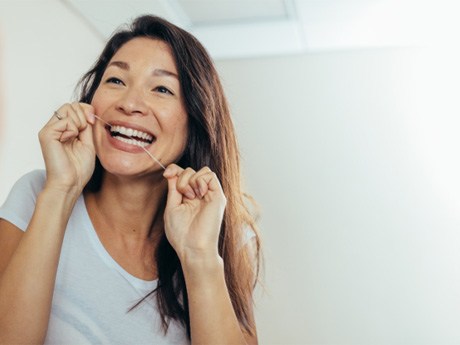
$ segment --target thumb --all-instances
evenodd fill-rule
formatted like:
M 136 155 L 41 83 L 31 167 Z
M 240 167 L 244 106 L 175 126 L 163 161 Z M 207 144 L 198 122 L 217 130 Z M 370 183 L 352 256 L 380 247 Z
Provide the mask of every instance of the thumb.
M 177 206 L 181 205 L 182 201 L 183 198 L 181 193 L 176 189 L 178 177 L 176 176 L 172 176 L 174 177 L 169 177 L 167 178 L 168 186 L 168 191 L 166 209 L 171 208 L 177 207 Z
M 80 103 L 81 107 L 83 108 L 84 112 L 87 122 L 93 125 L 95 122 L 95 111 L 94 107 L 90 104 L 84 103 Z
M 89 146 L 94 149 L 93 135 L 92 132 L 92 125 L 89 125 L 79 133 L 79 139 L 80 139 L 82 143 Z

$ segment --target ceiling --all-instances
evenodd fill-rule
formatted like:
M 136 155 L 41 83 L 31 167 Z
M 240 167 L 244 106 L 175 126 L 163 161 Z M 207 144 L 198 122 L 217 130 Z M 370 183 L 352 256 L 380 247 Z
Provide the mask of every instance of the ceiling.
M 70 9 L 90 26 L 101 39 L 106 40 L 120 24 L 128 22 L 137 15 L 148 13 L 159 15 L 186 29 L 202 41 L 215 59 L 223 59 L 277 55 L 330 50 L 356 49 L 395 46 L 416 46 L 440 42 L 457 42 L 457 34 L 460 30 L 455 14 L 456 1 L 444 0 L 254 0 L 120 0 L 113 1 L 103 0 L 60 0 Z

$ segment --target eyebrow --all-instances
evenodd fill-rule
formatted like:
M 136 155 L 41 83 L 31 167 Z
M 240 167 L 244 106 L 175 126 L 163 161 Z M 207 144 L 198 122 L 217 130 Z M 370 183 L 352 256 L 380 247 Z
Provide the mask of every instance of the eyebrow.
M 176 73 L 163 69 L 156 69 L 152 72 L 154 76 L 162 76 L 173 77 L 177 79 L 179 79 L 178 75 Z M 129 71 L 130 67 L 128 63 L 121 61 L 111 61 L 107 67 L 114 66 L 118 67 L 124 70 Z
M 167 70 L 161 69 L 155 69 L 153 73 L 154 76 L 164 76 L 173 77 L 177 79 L 179 79 L 178 75 L 177 74 Z
M 127 70 L 127 72 L 130 68 L 128 63 L 121 61 L 111 61 L 107 67 L 114 66 L 118 67 L 124 70 Z

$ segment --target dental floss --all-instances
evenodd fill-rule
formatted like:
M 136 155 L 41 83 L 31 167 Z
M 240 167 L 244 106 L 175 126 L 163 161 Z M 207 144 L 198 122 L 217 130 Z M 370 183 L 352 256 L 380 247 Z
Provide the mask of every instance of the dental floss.
M 158 163 L 165 171 L 166 169 L 166 167 L 154 156 L 144 147 L 142 146 L 138 146 L 141 147 L 154 161 L 154 162 Z M 112 125 L 104 120 L 98 116 L 94 114 L 94 117 L 100 121 L 104 123 L 110 127 L 112 127 Z M 130 138 L 134 140 L 137 140 L 131 136 L 127 136 Z

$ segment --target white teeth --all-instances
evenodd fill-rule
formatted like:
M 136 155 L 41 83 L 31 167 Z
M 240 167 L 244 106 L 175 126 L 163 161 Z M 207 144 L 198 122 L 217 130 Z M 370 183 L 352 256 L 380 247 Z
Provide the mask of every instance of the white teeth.
M 117 132 L 123 135 L 131 137 L 135 137 L 143 139 L 148 141 L 152 141 L 154 137 L 147 133 L 129 128 L 128 128 L 121 126 L 113 125 L 115 126 L 111 126 L 110 130 L 112 133 Z M 147 143 L 142 143 L 144 145 L 141 145 L 146 147 Z M 116 138 L 121 140 L 121 138 L 117 137 Z
M 113 138 L 129 144 L 141 147 L 145 147 L 149 145 L 147 142 L 138 141 L 134 139 L 130 139 L 118 136 L 117 136 Z

